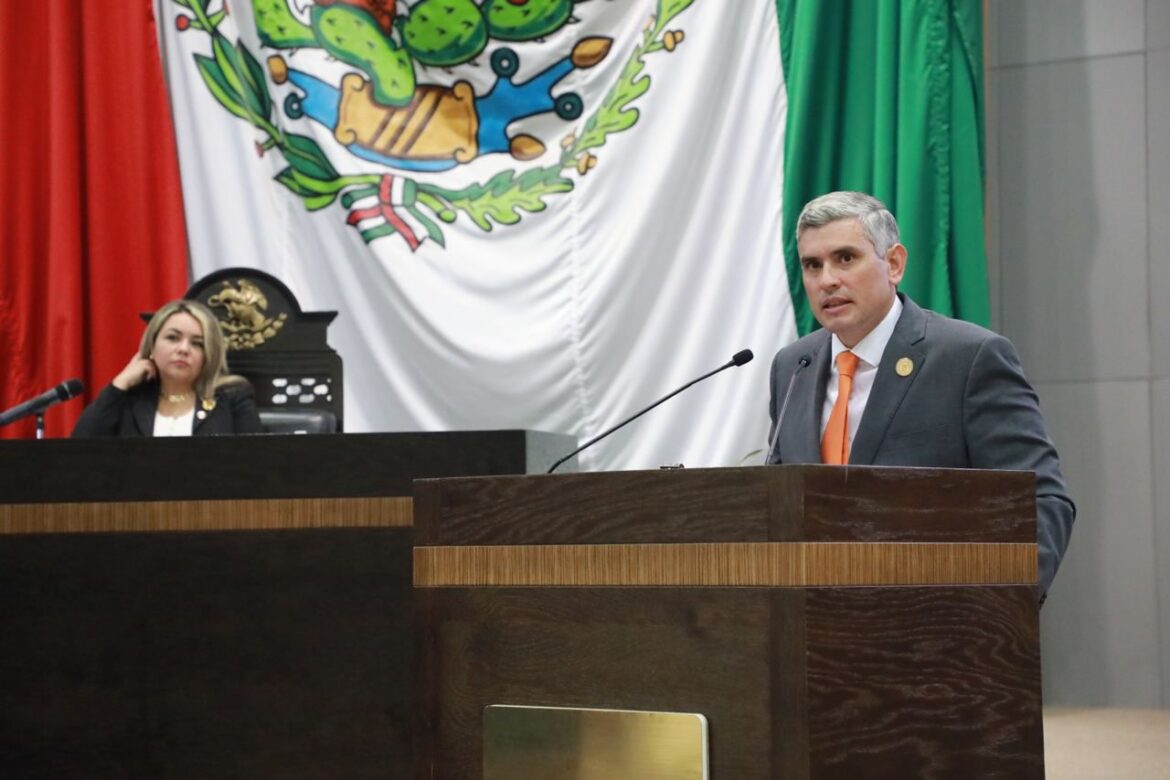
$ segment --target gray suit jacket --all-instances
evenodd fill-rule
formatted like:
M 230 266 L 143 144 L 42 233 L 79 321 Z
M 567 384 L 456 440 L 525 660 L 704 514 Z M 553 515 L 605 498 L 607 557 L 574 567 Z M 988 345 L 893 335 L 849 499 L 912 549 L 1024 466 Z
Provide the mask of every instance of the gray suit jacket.
M 1068 496 L 1056 451 L 1048 435 L 1035 392 L 1026 379 L 1014 348 L 1008 340 L 984 328 L 924 310 L 900 293 L 904 308 L 882 357 L 866 407 L 850 451 L 850 464 L 871 465 L 1027 470 L 1035 472 L 1040 593 L 1047 591 L 1064 554 L 1075 518 L 1075 505 Z M 771 370 L 772 449 L 768 463 L 820 463 L 820 419 L 829 377 L 830 332 L 820 329 L 777 352 Z M 895 362 L 904 357 L 913 361 L 913 370 L 906 378 L 895 373 Z M 793 389 L 777 435 L 777 418 L 790 382 Z M 800 369 L 801 358 L 806 358 L 807 368 Z

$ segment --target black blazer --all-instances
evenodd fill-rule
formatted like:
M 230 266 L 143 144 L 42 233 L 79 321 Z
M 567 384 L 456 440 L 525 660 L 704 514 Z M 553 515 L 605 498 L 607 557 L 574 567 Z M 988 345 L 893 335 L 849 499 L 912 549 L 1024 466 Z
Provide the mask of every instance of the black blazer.
M 117 436 L 122 437 L 152 437 L 160 390 L 158 382 L 146 382 L 125 392 L 111 385 L 106 386 L 94 401 L 83 412 L 72 433 L 73 437 Z M 193 422 L 193 436 L 222 435 L 263 432 L 250 385 L 242 382 L 227 385 L 218 389 L 213 400 L 196 399 L 195 418 Z

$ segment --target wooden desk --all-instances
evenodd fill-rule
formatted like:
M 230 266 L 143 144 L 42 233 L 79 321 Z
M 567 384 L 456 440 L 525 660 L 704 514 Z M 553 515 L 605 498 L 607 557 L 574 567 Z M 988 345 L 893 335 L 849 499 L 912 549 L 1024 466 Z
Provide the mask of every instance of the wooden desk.
M 411 482 L 417 476 L 538 472 L 576 444 L 570 437 L 519 431 L 124 440 L 109 439 L 0 442 L 0 777 L 119 778 L 397 778 L 411 775 L 413 706 L 411 560 Z

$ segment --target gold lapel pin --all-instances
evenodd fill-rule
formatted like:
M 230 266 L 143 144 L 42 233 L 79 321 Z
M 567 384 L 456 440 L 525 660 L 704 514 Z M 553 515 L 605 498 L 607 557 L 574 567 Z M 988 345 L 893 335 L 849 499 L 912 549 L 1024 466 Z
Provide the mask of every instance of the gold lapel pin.
M 907 377 L 914 371 L 914 363 L 909 357 L 902 357 L 895 363 L 895 370 L 898 375 L 902 377 Z
M 213 399 L 202 399 L 202 405 L 204 410 L 209 412 L 214 409 L 216 405 L 216 401 Z

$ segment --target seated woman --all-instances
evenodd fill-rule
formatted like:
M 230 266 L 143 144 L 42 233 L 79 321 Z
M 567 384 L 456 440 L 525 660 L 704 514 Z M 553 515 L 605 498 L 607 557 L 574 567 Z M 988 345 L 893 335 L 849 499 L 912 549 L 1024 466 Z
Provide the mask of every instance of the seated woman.
M 263 432 L 250 385 L 243 378 L 226 373 L 226 342 L 218 323 L 211 311 L 197 301 L 179 300 L 165 304 L 152 317 L 143 335 L 138 353 L 83 412 L 72 433 L 73 437 L 102 436 L 170 436 L 215 435 Z

